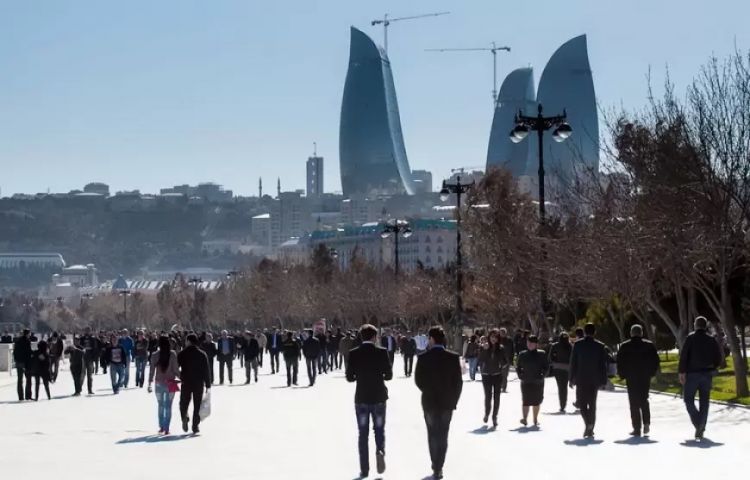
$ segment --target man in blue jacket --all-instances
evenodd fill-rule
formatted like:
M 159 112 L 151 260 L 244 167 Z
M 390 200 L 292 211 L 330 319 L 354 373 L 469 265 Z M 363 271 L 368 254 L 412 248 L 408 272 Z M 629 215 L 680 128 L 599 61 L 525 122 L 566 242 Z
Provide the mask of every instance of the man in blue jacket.
M 127 329 L 123 329 L 121 332 L 121 336 L 118 343 L 123 349 L 125 352 L 124 377 L 123 384 L 124 388 L 128 388 L 129 380 L 129 376 L 131 361 L 133 356 L 134 348 L 134 342 L 133 338 L 129 336 L 129 333 Z

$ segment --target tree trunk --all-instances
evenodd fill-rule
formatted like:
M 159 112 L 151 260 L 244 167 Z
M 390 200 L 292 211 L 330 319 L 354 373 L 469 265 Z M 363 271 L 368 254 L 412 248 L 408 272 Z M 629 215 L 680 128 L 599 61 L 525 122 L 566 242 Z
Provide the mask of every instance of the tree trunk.
M 721 283 L 721 308 L 722 312 L 721 321 L 732 356 L 735 375 L 736 393 L 738 397 L 745 397 L 750 395 L 748 387 L 747 370 L 747 366 L 740 348 L 740 342 L 738 338 L 731 301 L 731 296 L 728 286 L 728 278 L 722 274 Z

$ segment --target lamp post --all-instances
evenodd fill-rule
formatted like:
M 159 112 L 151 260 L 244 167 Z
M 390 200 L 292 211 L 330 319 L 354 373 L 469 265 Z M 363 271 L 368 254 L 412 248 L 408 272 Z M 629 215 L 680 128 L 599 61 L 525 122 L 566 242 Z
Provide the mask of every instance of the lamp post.
M 119 295 L 123 297 L 123 305 L 124 319 L 124 323 L 127 327 L 127 297 L 131 295 L 131 290 L 127 289 L 122 289 L 119 291 Z
M 544 147 L 543 141 L 544 132 L 553 129 L 553 139 L 557 142 L 563 142 L 573 134 L 572 128 L 567 122 L 567 117 L 565 109 L 561 115 L 545 117 L 543 113 L 543 106 L 539 103 L 537 116 L 525 116 L 520 110 L 515 119 L 515 126 L 510 133 L 510 140 L 514 143 L 519 143 L 527 137 L 530 131 L 537 131 L 538 145 L 538 163 L 539 215 L 540 234 L 544 236 L 546 223 L 545 192 Z M 540 306 L 542 323 L 545 319 L 546 291 L 546 281 L 542 272 L 540 299 Z M 541 261 L 546 260 L 546 250 L 542 249 Z
M 395 276 L 398 277 L 400 265 L 399 260 L 399 236 L 403 236 L 405 238 L 409 238 L 413 233 L 409 224 L 406 220 L 395 220 L 386 222 L 381 233 L 381 238 L 386 239 L 393 235 L 394 237 L 394 266 Z
M 454 319 L 459 328 L 463 318 L 463 280 L 462 257 L 461 230 L 461 197 L 469 191 L 475 184 L 474 179 L 469 183 L 461 183 L 461 176 L 456 176 L 455 184 L 444 181 L 440 193 L 440 199 L 444 202 L 448 200 L 451 194 L 455 194 L 457 202 L 456 215 L 457 222 L 456 235 L 456 300 L 455 315 Z

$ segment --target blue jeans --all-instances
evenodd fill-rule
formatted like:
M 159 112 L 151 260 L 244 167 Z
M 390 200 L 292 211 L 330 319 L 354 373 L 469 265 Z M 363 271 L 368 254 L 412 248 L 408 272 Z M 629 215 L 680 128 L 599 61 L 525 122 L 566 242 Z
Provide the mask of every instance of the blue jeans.
M 135 358 L 136 374 L 136 387 L 143 387 L 145 380 L 145 371 L 147 360 L 146 358 L 142 358 L 137 357 Z
M 713 376 L 711 372 L 700 372 L 698 373 L 687 373 L 686 380 L 683 390 L 683 398 L 692 423 L 696 429 L 701 429 L 705 428 L 707 422 L 710 403 L 710 391 L 712 387 Z M 699 400 L 699 408 L 696 408 L 695 401 L 696 392 L 698 394 Z
M 167 384 L 161 383 L 155 383 L 155 392 L 157 400 L 158 419 L 159 425 L 161 431 L 168 432 L 170 427 L 172 411 L 172 404 L 174 397 L 174 393 L 170 393 Z
M 118 393 L 120 388 L 123 386 L 123 383 L 125 371 L 125 364 L 110 364 L 110 374 L 113 392 Z
M 127 388 L 129 383 L 129 377 L 130 367 L 131 361 L 129 355 L 128 355 L 125 362 L 124 369 L 123 384 L 125 388 Z
M 369 472 L 369 450 L 368 446 L 370 417 L 372 417 L 376 446 L 377 451 L 385 452 L 385 433 L 386 403 L 380 403 L 378 404 L 355 404 L 355 409 L 359 432 L 359 440 L 358 444 L 359 450 L 360 470 L 363 474 Z
M 474 381 L 476 376 L 477 369 L 478 363 L 478 357 L 474 357 L 472 358 L 466 358 L 467 361 L 469 365 L 469 375 L 471 380 Z

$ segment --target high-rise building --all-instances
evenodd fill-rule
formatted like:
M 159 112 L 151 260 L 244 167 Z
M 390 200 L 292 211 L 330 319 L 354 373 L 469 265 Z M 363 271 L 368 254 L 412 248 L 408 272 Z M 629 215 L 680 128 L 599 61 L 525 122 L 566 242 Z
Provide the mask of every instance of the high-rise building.
M 432 192 L 432 173 L 428 171 L 424 170 L 413 170 L 412 173 L 412 178 L 415 185 L 415 193 L 427 193 Z
M 307 168 L 307 189 L 306 193 L 308 197 L 314 197 L 322 195 L 324 192 L 323 186 L 324 158 L 315 154 L 308 158 L 306 166 Z
M 344 196 L 403 193 L 414 194 L 415 190 L 404 144 L 395 89 L 389 60 L 385 51 L 377 46 L 366 34 L 352 26 L 349 65 L 343 94 L 340 125 L 339 151 L 342 186 Z
M 522 110 L 526 115 L 537 115 L 537 105 L 542 104 L 544 116 L 560 115 L 565 111 L 574 134 L 563 143 L 554 142 L 550 131 L 543 138 L 546 179 L 552 195 L 558 186 L 597 173 L 599 164 L 599 147 L 598 114 L 593 79 L 588 57 L 586 35 L 581 35 L 570 40 L 557 49 L 545 67 L 539 83 L 538 92 L 534 94 L 533 71 L 529 68 L 516 69 L 507 76 L 501 88 L 491 131 L 487 159 L 487 168 L 502 167 L 510 171 L 534 195 L 537 189 L 538 149 L 535 135 L 530 135 L 525 141 L 515 144 L 510 141 L 509 134 L 513 127 L 515 114 Z

